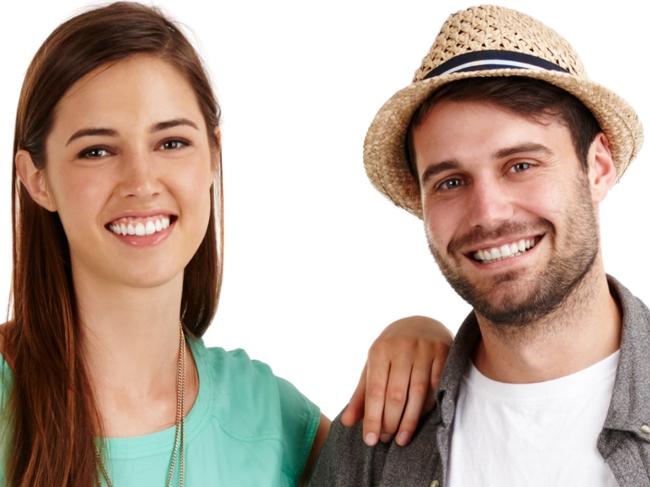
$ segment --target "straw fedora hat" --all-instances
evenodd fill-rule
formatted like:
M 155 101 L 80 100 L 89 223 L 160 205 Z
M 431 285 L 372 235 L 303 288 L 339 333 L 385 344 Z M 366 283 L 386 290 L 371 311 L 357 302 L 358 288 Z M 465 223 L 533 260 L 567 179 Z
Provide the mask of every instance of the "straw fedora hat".
M 414 112 L 436 89 L 454 80 L 479 77 L 522 76 L 542 80 L 565 90 L 580 100 L 594 115 L 609 140 L 619 179 L 640 148 L 643 140 L 642 125 L 636 113 L 623 99 L 602 86 L 588 80 L 583 66 L 576 53 L 566 40 L 542 23 L 522 13 L 501 7 L 484 5 L 457 12 L 448 18 L 409 86 L 399 91 L 388 100 L 378 112 L 368 130 L 364 145 L 364 163 L 368 176 L 375 187 L 399 206 L 421 218 L 422 214 L 418 184 L 410 171 L 406 160 L 405 135 Z

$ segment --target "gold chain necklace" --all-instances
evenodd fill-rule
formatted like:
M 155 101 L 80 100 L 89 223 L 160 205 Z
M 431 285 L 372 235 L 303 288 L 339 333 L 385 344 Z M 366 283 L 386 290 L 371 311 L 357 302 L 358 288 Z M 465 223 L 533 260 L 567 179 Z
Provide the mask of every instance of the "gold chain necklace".
M 171 455 L 166 487 L 171 487 L 177 463 L 179 464 L 179 487 L 184 487 L 185 456 L 184 453 L 184 407 L 185 385 L 185 337 L 181 322 L 180 329 L 179 347 L 177 365 L 176 404 L 175 431 L 174 443 Z M 100 472 L 108 487 L 113 487 L 113 485 L 99 450 L 95 446 L 95 451 Z

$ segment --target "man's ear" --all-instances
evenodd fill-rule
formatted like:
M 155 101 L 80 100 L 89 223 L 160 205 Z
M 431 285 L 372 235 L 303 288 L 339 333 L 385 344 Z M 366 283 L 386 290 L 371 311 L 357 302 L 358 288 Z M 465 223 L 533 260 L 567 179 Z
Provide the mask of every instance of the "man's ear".
M 612 186 L 615 184 L 617 177 L 617 172 L 607 137 L 601 132 L 595 138 L 589 150 L 588 157 L 588 178 L 593 201 L 597 203 L 603 200 Z
M 25 150 L 20 150 L 16 153 L 15 160 L 15 165 L 17 174 L 21 182 L 27 190 L 30 195 L 35 202 L 44 208 L 52 212 L 57 210 L 55 202 L 49 190 L 44 170 L 36 168 L 30 153 Z

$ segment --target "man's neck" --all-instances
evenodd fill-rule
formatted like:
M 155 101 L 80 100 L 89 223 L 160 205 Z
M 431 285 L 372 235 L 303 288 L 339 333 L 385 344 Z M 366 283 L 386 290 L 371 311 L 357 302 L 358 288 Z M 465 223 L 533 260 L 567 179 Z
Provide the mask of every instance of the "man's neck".
M 620 347 L 621 317 L 617 303 L 611 295 L 600 258 L 598 258 L 591 270 L 558 309 L 537 322 L 514 328 L 508 328 L 490 323 L 487 319 L 477 314 L 482 339 L 475 352 L 473 360 L 475 365 L 481 373 L 494 380 L 511 383 L 529 383 L 546 381 L 565 376 L 583 369 L 614 353 Z

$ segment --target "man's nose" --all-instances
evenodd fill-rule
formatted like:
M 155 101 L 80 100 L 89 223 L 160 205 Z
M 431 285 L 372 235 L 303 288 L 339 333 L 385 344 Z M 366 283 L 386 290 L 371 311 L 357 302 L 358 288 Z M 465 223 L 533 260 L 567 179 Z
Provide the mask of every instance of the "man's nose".
M 474 181 L 470 188 L 471 194 L 467 216 L 469 225 L 473 227 L 479 226 L 488 229 L 500 226 L 503 222 L 508 221 L 513 217 L 513 205 L 512 198 L 508 191 L 499 182 L 492 179 L 480 179 Z

